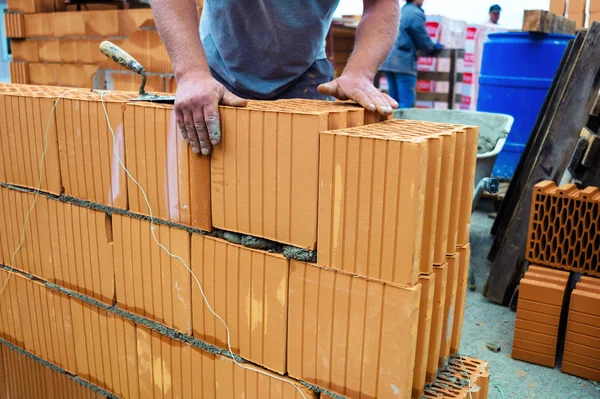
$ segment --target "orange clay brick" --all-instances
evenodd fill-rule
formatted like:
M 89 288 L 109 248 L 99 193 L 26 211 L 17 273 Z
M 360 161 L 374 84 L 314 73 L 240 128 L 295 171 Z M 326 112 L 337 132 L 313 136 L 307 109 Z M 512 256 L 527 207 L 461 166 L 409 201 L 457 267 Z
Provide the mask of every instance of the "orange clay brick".
M 571 295 L 570 310 L 578 311 L 579 312 L 594 316 L 600 316 L 600 294 L 593 293 L 582 291 L 575 289 Z
M 56 126 L 50 114 L 55 100 L 47 95 L 35 97 L 19 91 L 29 86 L 13 85 L 0 85 L 0 134 L 2 157 L 0 161 L 0 169 L 4 169 L 3 175 L 6 183 L 32 188 L 37 188 L 40 183 L 40 162 L 44 149 L 47 136 L 47 147 L 42 168 L 41 191 L 57 194 L 61 193 L 62 188 L 59 164 Z
M 561 368 L 561 372 L 577 376 L 581 378 L 587 379 L 595 381 L 600 381 L 600 369 L 594 369 L 587 367 L 578 365 L 567 361 L 563 361 Z
M 565 352 L 569 352 L 590 357 L 596 359 L 600 359 L 600 349 L 585 345 L 576 343 L 572 341 L 566 340 L 565 343 Z
M 24 15 L 19 13 L 5 13 L 4 17 L 6 37 L 15 39 L 18 38 L 25 38 L 26 34 L 26 31 Z
M 458 227 L 456 245 L 463 246 L 467 244 L 469 240 L 470 227 L 472 210 L 472 201 L 474 186 L 477 153 L 478 149 L 479 128 L 475 127 L 467 127 L 465 130 L 465 149 L 464 164 L 463 168 L 461 189 L 459 194 L 460 200 L 459 208 Z M 456 208 L 452 209 L 456 212 Z
M 465 161 L 467 145 L 467 135 L 465 130 L 456 134 L 456 141 L 452 189 L 451 195 L 450 214 L 448 229 L 448 236 L 446 254 L 450 255 L 454 253 L 458 244 L 458 235 L 461 206 L 463 200 L 462 196 L 463 184 L 469 184 L 471 180 L 464 177 Z M 471 196 L 468 200 L 472 201 L 472 194 L 473 190 L 471 189 Z
M 118 36 L 120 35 L 119 24 L 119 10 L 107 10 L 103 11 L 92 11 L 84 12 L 85 36 L 92 37 L 101 37 Z
M 427 161 L 427 140 L 398 133 L 390 133 L 380 126 L 375 124 L 373 133 L 369 127 L 333 131 L 321 133 L 320 156 L 319 231 L 318 262 L 323 266 L 402 285 L 411 286 L 417 282 L 420 268 L 420 255 Z M 376 173 L 377 169 L 387 173 Z M 402 223 L 402 229 L 396 228 Z
M 419 283 L 421 286 L 421 291 L 419 315 L 418 331 L 412 391 L 412 398 L 421 398 L 424 392 L 427 364 L 429 349 L 434 301 L 436 274 L 432 273 L 431 275 L 421 275 L 419 278 Z
M 575 364 L 600 371 L 600 358 L 594 358 L 589 356 L 589 353 L 584 355 L 565 351 L 563 354 L 563 361 Z
M 594 276 L 600 276 L 600 247 L 596 244 L 600 238 L 600 228 L 597 217 L 600 204 L 600 191 L 594 187 L 588 187 L 583 190 L 578 190 L 575 185 L 569 184 L 558 187 L 551 181 L 545 181 L 535 185 L 532 200 L 526 256 L 529 261 L 535 264 L 588 274 Z
M 458 253 L 451 256 L 447 256 L 448 272 L 447 278 L 446 297 L 444 307 L 444 312 L 442 334 L 440 348 L 439 363 L 438 367 L 441 369 L 445 368 L 449 359 L 450 354 L 456 304 L 460 265 L 460 254 Z
M 30 77 L 28 83 L 36 85 L 40 85 L 57 86 L 58 84 L 60 72 L 60 64 L 29 63 L 29 75 Z
M 2 320 L 2 338 L 34 354 L 50 361 L 72 373 L 77 373 L 76 358 L 73 349 L 74 336 L 71 327 L 72 323 L 69 298 L 17 274 L 11 274 L 7 284 L 6 292 L 7 296 L 0 307 L 0 316 Z M 3 270 L 0 273 L 0 277 L 3 282 L 9 277 L 9 273 Z
M 226 322 L 231 332 L 231 346 L 234 353 L 281 374 L 286 373 L 286 332 L 287 324 L 289 264 L 287 260 L 280 255 L 250 249 L 213 238 L 193 234 L 192 239 L 192 261 L 191 268 L 203 286 L 204 293 L 210 305 Z M 197 338 L 225 349 L 227 348 L 227 334 L 223 325 L 208 309 L 198 288 L 196 281 L 192 281 L 193 335 Z
M 82 386 L 70 376 L 56 371 L 37 361 L 25 355 L 15 351 L 3 345 L 0 349 L 0 375 L 3 379 L 0 383 L 0 391 L 3 396 L 10 397 L 21 397 L 25 398 L 44 397 L 52 398 L 69 397 L 74 397 L 84 399 L 101 399 L 103 396 L 87 387 Z
M 205 352 L 141 326 L 136 326 L 138 362 L 138 370 L 140 394 L 141 398 L 164 398 L 168 397 L 181 398 L 215 398 L 216 390 L 219 381 L 216 372 L 215 355 Z
M 29 63 L 21 62 L 9 62 L 9 69 L 11 81 L 13 83 L 21 84 L 25 84 L 29 83 L 30 79 L 30 72 Z
M 514 339 L 532 341 L 538 343 L 552 346 L 556 348 L 557 340 L 556 335 L 551 335 L 525 330 L 521 328 L 515 328 L 514 333 Z
M 138 91 L 140 84 L 140 78 L 137 74 L 118 71 L 105 72 L 105 77 L 107 88 L 111 90 L 128 91 Z M 166 78 L 159 76 L 153 75 L 147 77 L 146 90 L 153 92 L 169 92 L 166 89 Z
M 540 343 L 530 339 L 515 338 L 513 341 L 513 348 L 522 349 L 534 352 L 545 355 L 554 356 L 556 355 L 557 348 L 556 347 L 556 343 L 548 344 Z
M 456 302 L 454 313 L 454 318 L 450 348 L 450 355 L 454 356 L 459 352 L 463 325 L 466 302 L 466 298 L 468 283 L 468 279 L 470 263 L 470 244 L 465 245 L 465 246 L 457 248 L 459 259 L 458 280 Z
M 38 196 L 25 230 L 25 239 L 21 248 L 15 257 L 14 268 L 27 272 L 35 276 L 89 296 L 106 303 L 112 304 L 114 293 L 112 229 L 110 218 L 104 213 L 49 199 L 44 196 Z M 10 266 L 12 255 L 18 246 L 23 233 L 24 219 L 34 200 L 34 195 L 0 187 L 0 200 L 4 221 L 1 231 L 0 243 L 3 248 L 2 253 L 6 255 L 2 263 Z
M 28 14 L 24 15 L 24 20 L 25 30 L 27 38 L 31 38 L 44 37 L 44 38 L 55 37 L 55 13 L 44 13 L 42 14 Z
M 530 271 L 535 273 L 542 274 L 549 276 L 558 277 L 562 279 L 563 280 L 568 280 L 570 275 L 570 273 L 568 272 L 546 267 L 534 265 L 529 265 L 527 271 Z M 586 276 L 581 276 L 584 277 Z
M 51 39 L 49 40 L 38 40 L 39 61 L 43 63 L 57 63 L 61 61 L 60 56 L 59 43 L 59 39 Z
M 247 108 L 220 107 L 222 143 L 214 147 L 211 159 L 212 214 L 215 227 L 261 237 L 304 248 L 314 249 L 317 241 L 317 202 L 319 186 L 319 133 L 330 128 L 330 114 L 348 113 L 334 106 L 328 112 L 328 107 L 321 103 L 317 109 L 309 104 L 286 105 L 279 102 L 251 102 Z
M 587 324 L 591 326 L 598 327 L 600 328 L 600 316 L 592 315 L 580 312 L 570 308 L 569 313 L 569 320 L 580 323 Z
M 514 359 L 523 361 L 548 367 L 553 368 L 555 364 L 555 354 L 549 355 L 542 354 L 528 350 L 513 347 L 511 357 Z
M 131 36 L 142 24 L 148 20 L 153 19 L 153 15 L 151 9 L 127 9 L 125 10 L 119 10 L 119 35 L 117 36 L 126 37 Z
M 431 331 L 430 336 L 429 351 L 427 359 L 426 383 L 430 383 L 436 379 L 441 350 L 441 346 L 443 334 L 444 312 L 448 286 L 448 264 L 446 263 L 434 268 L 435 278 L 434 303 L 433 307 Z
M 155 217 L 187 225 L 208 231 L 212 229 L 211 217 L 210 172 L 211 158 L 193 154 L 190 147 L 183 139 L 177 128 L 173 106 L 148 103 L 127 104 L 124 117 L 124 131 L 126 162 L 127 167 L 145 191 Z M 128 183 L 129 207 L 132 212 L 149 215 L 149 210 L 144 198 L 137 185 Z
M 219 356 L 217 356 L 215 362 L 216 390 L 216 395 L 211 397 L 218 399 L 260 399 L 264 398 L 275 399 L 316 399 L 320 396 L 313 391 L 309 390 L 298 382 L 287 377 L 283 377 L 261 369 L 255 366 L 247 364 L 242 368 L 236 365 L 231 359 Z M 203 397 L 209 397 L 206 393 Z
M 395 252 L 404 255 L 404 268 L 415 269 L 407 264 L 411 255 L 414 263 L 418 258 L 421 273 L 430 274 L 432 264 L 442 264 L 445 260 L 450 218 L 453 174 L 458 135 L 464 139 L 466 127 L 462 126 L 395 120 L 353 129 L 345 129 L 321 134 L 321 183 L 319 207 L 319 262 L 329 267 L 338 268 L 343 266 L 346 271 L 386 280 L 392 277 L 388 270 L 380 270 L 379 245 L 390 247 L 389 240 L 404 233 L 403 246 L 390 253 L 392 258 Z M 400 233 L 394 230 L 386 231 L 387 221 L 412 214 L 418 215 L 416 219 L 408 218 L 406 226 Z M 370 238 L 364 241 L 364 246 L 373 245 L 370 249 L 361 249 L 361 240 L 354 243 L 353 225 L 363 229 L 358 235 Z M 412 146 L 422 149 L 427 146 L 427 154 L 412 154 L 398 149 Z M 370 175 L 369 170 L 377 168 L 402 172 Z M 410 167 L 392 166 L 392 162 L 411 163 Z M 413 186 L 412 190 L 394 185 L 398 177 L 404 187 Z M 407 247 L 413 239 L 417 240 L 416 248 L 411 250 Z M 397 284 L 411 284 L 401 279 L 393 279 Z M 352 151 L 357 152 L 357 142 L 361 145 L 360 154 L 355 155 Z M 361 212 L 354 212 L 357 203 L 361 203 Z M 414 211 L 410 206 L 417 206 L 422 211 Z M 417 160 L 422 156 L 421 170 Z M 394 260 L 388 261 L 393 271 Z M 390 156 L 386 159 L 387 143 Z M 335 162 L 336 150 L 340 159 Z M 383 201 L 383 193 L 390 197 Z M 403 208 L 404 214 L 395 211 Z M 345 148 L 349 151 L 346 160 Z M 358 165 L 358 155 L 362 165 Z
M 119 215 L 113 215 L 114 240 L 115 282 L 118 304 L 122 308 L 149 318 L 186 334 L 192 334 L 192 322 L 191 275 L 180 261 L 171 257 L 155 243 L 152 235 L 150 222 Z M 156 225 L 153 230 L 157 240 L 173 253 L 177 254 L 188 266 L 190 263 L 190 236 L 188 232 L 163 225 Z
M 62 12 L 58 13 L 54 13 L 54 37 L 77 36 L 81 37 L 86 35 L 86 21 L 85 15 L 88 13 L 82 12 Z
M 153 20 L 147 21 L 138 29 L 121 43 L 120 47 L 141 63 L 147 72 L 167 74 L 173 74 L 173 67 L 165 47 L 162 42 Z M 106 59 L 99 65 L 105 69 L 115 69 L 123 71 L 128 70 L 123 67 L 118 66 L 113 60 Z
M 561 285 L 525 278 L 521 280 L 519 292 L 520 299 L 521 298 L 556 306 L 562 306 L 565 288 L 566 288 L 566 284 L 561 284 Z
M 40 41 L 34 40 L 11 40 L 12 61 L 29 62 L 39 62 L 38 45 Z
M 528 320 L 522 319 L 517 318 L 515 322 L 515 330 L 520 329 L 553 336 L 556 337 L 558 334 L 558 326 L 554 325 L 550 325 Z
M 101 39 L 82 39 L 62 38 L 57 40 L 59 41 L 59 55 L 61 63 L 70 63 L 97 64 L 104 61 L 105 56 L 98 50 Z M 139 88 L 139 74 L 138 77 L 138 87 L 132 88 L 131 90 L 123 89 L 116 89 L 123 91 L 137 91 Z M 152 88 L 148 86 L 148 90 L 159 91 L 164 91 Z
M 55 115 L 58 131 L 58 139 L 60 150 L 60 162 L 65 190 L 65 194 L 71 196 L 123 209 L 127 208 L 127 178 L 118 158 L 125 162 L 125 146 L 123 108 L 127 96 L 112 95 L 106 98 L 103 105 L 98 94 L 68 93 L 60 102 L 58 102 Z M 104 110 L 106 106 L 110 128 Z M 111 131 L 111 127 L 114 132 L 114 142 Z
M 438 379 L 426 387 L 423 398 L 443 398 L 448 399 L 453 398 L 472 399 L 487 398 L 489 389 L 489 373 L 487 369 L 487 363 L 473 358 L 462 357 L 452 359 L 448 367 L 441 371 Z M 467 380 L 470 384 L 464 384 Z
M 409 396 L 412 388 L 421 286 L 403 288 L 323 268 L 315 265 L 292 261 L 290 271 L 288 342 L 288 374 L 292 376 L 344 395 L 384 398 L 396 397 L 399 392 Z M 353 347 L 354 351 L 348 352 L 347 347 Z

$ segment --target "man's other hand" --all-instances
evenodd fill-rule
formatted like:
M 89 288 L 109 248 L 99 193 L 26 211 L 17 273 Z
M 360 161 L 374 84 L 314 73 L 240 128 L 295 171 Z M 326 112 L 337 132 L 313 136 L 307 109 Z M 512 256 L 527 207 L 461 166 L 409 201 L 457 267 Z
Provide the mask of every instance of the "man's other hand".
M 394 109 L 398 108 L 398 103 L 388 95 L 379 91 L 374 85 L 372 80 L 364 76 L 355 76 L 344 74 L 339 78 L 328 83 L 322 84 L 318 87 L 319 92 L 326 95 L 330 95 L 340 100 L 352 100 L 358 103 L 366 109 L 370 111 L 377 111 L 383 115 L 388 115 L 392 113 Z
M 218 104 L 233 106 L 247 106 L 247 101 L 231 93 L 220 83 L 213 78 L 210 74 L 198 73 L 180 79 L 176 93 L 175 106 L 176 122 L 185 141 L 192 146 L 193 152 L 197 154 L 210 155 L 213 145 L 219 144 L 221 140 L 221 134 Z

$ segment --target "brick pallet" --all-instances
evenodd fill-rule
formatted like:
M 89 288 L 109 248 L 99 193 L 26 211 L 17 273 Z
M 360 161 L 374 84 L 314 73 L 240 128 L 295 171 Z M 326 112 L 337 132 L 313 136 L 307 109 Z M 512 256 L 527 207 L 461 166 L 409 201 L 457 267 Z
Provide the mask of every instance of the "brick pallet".
M 477 128 L 407 121 L 379 121 L 379 117 L 351 104 L 300 101 L 252 102 L 244 109 L 221 107 L 224 140 L 211 159 L 193 155 L 176 130 L 172 106 L 127 102 L 133 93 L 107 92 L 104 107 L 97 93 L 82 90 L 64 94 L 65 88 L 0 85 L 0 178 L 1 224 L 0 240 L 1 282 L 13 272 L 0 301 L 0 337 L 103 389 L 123 397 L 153 396 L 153 382 L 163 384 L 154 397 L 181 391 L 183 396 L 240 397 L 260 389 L 272 390 L 271 397 L 302 397 L 294 387 L 277 379 L 319 387 L 332 395 L 392 397 L 399 391 L 418 398 L 458 351 L 469 260 L 468 232 L 477 137 Z M 202 284 L 208 302 L 230 327 L 232 352 L 265 375 L 240 368 L 227 358 L 227 334 L 222 324 L 209 312 L 194 279 L 177 259 L 171 258 L 153 242 L 152 234 L 191 268 Z M 146 190 L 155 218 L 152 228 L 144 198 L 120 167 L 118 157 Z M 49 119 L 48 146 L 43 164 L 41 194 L 35 197 L 46 124 Z M 35 198 L 36 203 L 27 223 L 23 246 L 12 263 L 25 219 Z M 374 172 L 382 159 L 387 166 L 384 180 Z M 393 200 L 393 191 L 403 214 L 381 202 Z M 447 222 L 439 226 L 434 212 L 446 214 Z M 427 167 L 445 165 L 439 176 Z M 202 371 L 201 379 L 180 363 Z M 319 395 L 301 385 L 306 398 Z M 54 116 L 50 118 L 51 107 L 61 94 Z M 420 260 L 425 252 L 430 266 Z M 106 123 L 105 105 L 112 129 Z M 360 166 L 373 160 L 371 168 Z

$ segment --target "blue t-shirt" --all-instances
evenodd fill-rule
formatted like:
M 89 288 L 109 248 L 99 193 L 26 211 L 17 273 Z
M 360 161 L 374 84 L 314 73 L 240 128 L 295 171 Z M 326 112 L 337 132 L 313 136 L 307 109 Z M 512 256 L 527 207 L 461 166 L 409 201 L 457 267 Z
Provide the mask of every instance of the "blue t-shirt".
M 293 81 L 304 73 L 316 60 L 325 58 L 325 39 L 335 10 L 340 0 L 257 0 L 253 1 L 237 0 L 205 0 L 200 27 L 200 34 L 209 65 L 219 76 L 237 90 L 256 98 L 270 98 L 282 91 Z

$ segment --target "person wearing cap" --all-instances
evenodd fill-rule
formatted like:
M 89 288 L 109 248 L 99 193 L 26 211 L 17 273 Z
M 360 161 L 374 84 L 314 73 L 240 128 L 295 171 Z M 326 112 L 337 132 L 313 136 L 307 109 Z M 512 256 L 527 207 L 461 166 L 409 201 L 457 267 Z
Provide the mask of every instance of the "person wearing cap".
M 497 4 L 495 4 L 490 7 L 489 12 L 489 19 L 490 20 L 486 21 L 486 25 L 491 26 L 499 26 L 499 24 L 500 14 L 502 10 L 500 6 Z
M 398 102 L 398 108 L 414 108 L 416 97 L 417 69 L 417 51 L 427 56 L 437 55 L 443 49 L 442 45 L 433 41 L 426 30 L 426 17 L 422 7 L 424 0 L 407 0 L 401 11 L 401 21 L 396 42 L 390 53 L 380 68 L 385 74 L 388 84 L 390 96 Z

